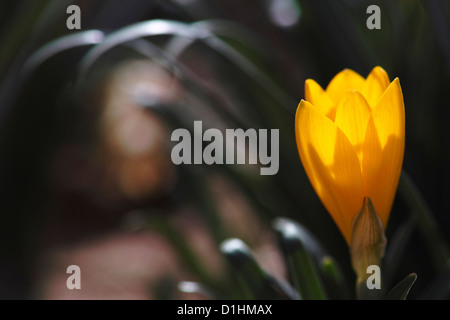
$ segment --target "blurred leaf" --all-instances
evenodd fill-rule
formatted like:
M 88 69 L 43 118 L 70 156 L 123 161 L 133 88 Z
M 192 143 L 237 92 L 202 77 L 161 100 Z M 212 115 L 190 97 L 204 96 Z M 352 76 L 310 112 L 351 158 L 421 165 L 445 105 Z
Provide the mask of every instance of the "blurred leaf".
M 330 50 L 333 50 L 333 55 L 337 57 L 339 62 L 348 67 L 359 71 L 365 68 L 369 69 L 376 64 L 376 58 L 368 46 L 361 32 L 361 25 L 357 23 L 350 14 L 347 5 L 341 1 L 327 0 L 321 1 L 303 0 L 303 7 L 308 7 L 314 19 L 314 23 L 320 31 L 319 38 Z
M 284 217 L 279 217 L 274 220 L 273 225 L 274 229 L 281 232 L 281 230 L 296 230 L 296 236 L 300 237 L 302 242 L 305 247 L 317 262 L 319 262 L 324 258 L 329 256 L 325 249 L 322 245 L 315 237 L 310 231 L 301 224 L 291 219 Z
M 279 104 L 273 97 L 272 90 L 266 90 L 260 82 L 261 76 L 246 71 L 249 63 L 253 65 L 253 69 L 270 79 L 270 74 L 267 67 L 276 60 L 276 51 L 272 48 L 268 48 L 269 44 L 264 38 L 235 22 L 215 19 L 194 22 L 193 26 L 212 35 L 201 40 L 223 59 L 212 63 L 220 82 L 221 89 L 237 87 L 245 87 L 249 89 L 244 91 L 233 90 L 229 98 L 233 99 L 234 111 L 238 117 L 247 117 L 251 127 L 271 127 L 263 120 L 280 118 Z M 197 43 L 199 39 L 173 36 L 165 47 L 165 51 L 171 54 L 175 59 L 182 60 L 183 53 Z M 219 42 L 211 46 L 209 38 L 214 38 Z M 224 46 L 225 52 L 219 48 Z M 269 99 L 265 99 L 265 95 L 269 95 Z M 196 70 L 192 70 L 196 75 Z M 255 105 L 260 106 L 255 109 Z
M 29 37 L 32 31 L 45 9 L 51 2 L 50 0 L 42 1 L 22 1 L 19 8 L 15 12 L 11 13 L 16 16 L 12 20 L 12 25 L 4 31 L 0 38 L 2 42 L 2 49 L 0 52 L 0 79 L 2 74 L 5 72 L 6 68 L 11 66 L 11 62 L 15 57 L 16 59 L 21 47 L 25 45 L 29 46 L 26 40 L 30 41 Z
M 36 51 L 30 56 L 24 62 L 20 61 L 20 70 L 11 74 L 2 85 L 0 89 L 0 99 L 3 103 L 0 112 L 0 123 L 16 102 L 26 83 L 29 78 L 36 70 L 40 65 L 52 57 L 62 52 L 79 47 L 84 46 L 95 45 L 102 41 L 103 37 L 103 33 L 96 30 L 91 30 L 89 31 L 84 31 L 59 38 L 45 45 Z
M 174 38 L 185 39 L 185 46 L 197 40 L 201 40 L 232 62 L 240 72 L 248 75 L 265 89 L 269 95 L 273 96 L 283 105 L 291 105 L 295 107 L 296 103 L 278 89 L 273 88 L 277 85 L 264 74 L 250 61 L 229 45 L 212 34 L 210 29 L 218 29 L 211 27 L 215 23 L 205 22 L 197 23 L 190 26 L 186 24 L 164 20 L 154 20 L 143 23 L 137 24 L 111 34 L 99 45 L 92 49 L 84 61 L 81 68 L 81 78 L 99 57 L 115 46 L 125 44 L 134 39 L 145 36 L 166 34 L 177 36 Z M 242 122 L 239 117 L 232 112 L 225 99 L 219 99 L 220 95 L 215 92 L 213 87 L 208 85 L 191 70 L 184 65 L 168 50 L 164 50 L 149 42 L 134 42 L 132 46 L 149 58 L 155 60 L 182 80 L 184 85 L 204 101 L 231 126 L 236 126 L 246 129 L 249 125 Z M 281 188 L 279 192 L 272 191 L 272 196 L 265 200 L 271 200 L 275 203 L 291 203 L 293 198 L 292 193 L 294 189 L 292 182 L 287 188 L 285 183 L 277 182 L 276 187 Z M 295 148 L 282 148 L 280 152 L 289 154 L 280 155 L 288 160 L 295 152 Z M 249 182 L 238 173 L 236 181 L 241 185 Z M 290 160 L 283 163 L 286 173 L 293 164 Z M 245 187 L 251 192 L 255 192 L 255 185 Z M 275 127 L 284 127 L 284 123 L 271 124 Z M 184 114 L 179 118 L 185 120 L 189 118 Z M 278 114 L 274 107 L 271 118 L 273 119 L 273 113 Z M 275 194 L 278 195 L 279 200 L 273 199 Z M 257 201 L 259 207 L 261 201 Z M 285 141 L 282 136 L 281 142 Z M 231 171 L 235 169 L 230 167 Z
M 83 31 L 65 36 L 57 39 L 47 44 L 36 51 L 28 59 L 22 69 L 22 73 L 25 77 L 29 74 L 33 72 L 37 67 L 51 57 L 61 52 L 75 48 L 81 46 L 85 46 L 98 44 L 102 41 L 104 37 L 104 33 L 100 31 L 96 30 L 91 30 L 87 31 Z
M 160 232 L 169 240 L 180 256 L 181 260 L 185 263 L 192 273 L 198 277 L 202 283 L 214 287 L 218 285 L 213 279 L 210 274 L 205 268 L 201 261 L 197 255 L 192 249 L 189 244 L 181 233 L 175 228 L 173 226 L 171 222 L 163 217 L 161 218 L 155 217 L 157 218 L 149 219 L 149 227 L 156 230 Z
M 202 284 L 197 282 L 188 281 L 184 281 L 179 283 L 178 287 L 181 292 L 188 293 L 195 293 L 203 296 L 210 299 L 219 300 L 224 298 L 205 285 Z
M 386 300 L 406 300 L 406 298 L 409 293 L 411 288 L 415 282 L 417 278 L 417 276 L 414 272 L 405 278 L 400 282 L 390 291 L 386 297 Z
M 450 299 L 450 263 L 446 267 L 445 271 L 438 275 L 435 279 L 431 281 L 420 296 L 419 298 L 424 300 L 437 299 L 443 300 L 444 299 Z
M 215 88 L 207 85 L 205 81 L 193 72 L 169 52 L 160 48 L 151 42 L 140 39 L 138 41 L 134 41 L 125 45 L 146 57 L 156 62 L 179 79 L 188 89 L 212 109 L 216 114 L 220 116 L 223 121 L 232 126 L 237 126 L 241 128 L 247 128 L 248 126 L 242 122 L 238 116 L 231 112 L 227 102 L 219 98 L 220 96 Z M 171 115 L 178 127 L 188 127 L 193 124 L 186 122 L 192 121 L 186 113 L 190 111 L 183 107 L 183 114 L 178 114 L 174 113 Z M 87 72 L 86 67 L 82 67 L 83 73 Z
M 320 262 L 320 269 L 323 280 L 323 283 L 327 293 L 329 299 L 350 299 L 351 296 L 348 288 L 343 274 L 339 266 L 335 260 L 330 256 L 325 256 Z
M 155 284 L 150 288 L 150 293 L 154 300 L 172 300 L 176 298 L 176 294 L 178 293 L 177 282 L 172 276 L 168 275 L 164 275 L 157 279 Z
M 85 57 L 80 67 L 80 74 L 79 81 L 83 81 L 85 78 L 87 73 L 93 65 L 100 57 L 113 48 L 144 37 L 166 35 L 177 35 L 192 38 L 201 37 L 201 35 L 196 34 L 197 30 L 184 23 L 175 21 L 163 20 L 151 20 L 130 25 L 117 31 L 112 33 L 106 37 L 103 42 L 93 48 Z
M 425 239 L 431 254 L 433 258 L 436 269 L 442 271 L 450 260 L 448 248 L 444 239 L 431 211 L 425 202 L 420 192 L 413 182 L 409 175 L 403 170 L 400 177 L 399 186 L 399 191 L 403 198 L 410 208 L 412 213 L 417 221 L 418 227 Z
M 108 51 L 115 47 L 140 38 L 159 35 L 174 35 L 191 39 L 200 40 L 222 55 L 226 57 L 251 78 L 258 83 L 286 109 L 293 113 L 297 104 L 295 100 L 290 97 L 273 81 L 268 76 L 263 73 L 250 61 L 233 48 L 210 32 L 209 25 L 205 23 L 197 24 L 186 24 L 181 22 L 166 20 L 151 20 L 131 25 L 119 30 L 107 36 L 101 44 L 95 47 L 87 55 L 82 63 L 80 81 L 86 76 L 86 73 L 99 58 Z
M 298 102 L 288 95 L 269 77 L 264 73 L 249 60 L 225 42 L 216 37 L 207 37 L 203 41 L 218 52 L 225 56 L 239 68 L 243 72 L 256 82 L 284 108 L 288 112 L 293 115 L 294 115 Z
M 299 299 L 298 294 L 286 284 L 281 284 L 281 281 L 276 279 L 272 276 L 267 274 L 259 265 L 256 261 L 253 254 L 244 242 L 239 239 L 233 238 L 223 242 L 221 246 L 221 250 L 228 260 L 234 275 L 239 282 L 244 292 L 244 297 L 247 299 L 290 299 L 294 300 Z
M 300 300 L 301 298 L 299 294 L 295 289 L 290 286 L 290 284 L 275 277 L 271 275 L 266 273 L 267 280 L 270 284 L 276 291 L 281 293 L 284 297 L 285 294 L 289 299 L 294 300 Z
M 309 234 L 303 227 L 285 218 L 277 218 L 272 225 L 277 232 L 278 240 L 284 256 L 287 270 L 291 282 L 301 295 L 305 299 L 321 300 L 326 298 L 323 286 L 316 265 L 313 260 L 311 252 L 315 252 L 315 255 L 322 256 L 324 252 L 321 252 L 320 246 Z
M 391 282 L 394 275 L 401 261 L 404 257 L 404 253 L 410 240 L 415 227 L 415 223 L 414 219 L 409 219 L 409 220 L 400 225 L 395 232 L 394 236 L 389 241 L 386 249 L 386 253 L 382 261 L 384 273 L 383 274 L 383 279 L 386 286 L 390 287 Z
M 207 20 L 199 21 L 194 24 L 197 28 L 206 30 L 210 33 L 218 37 L 231 39 L 238 42 L 247 47 L 249 47 L 259 55 L 263 56 L 269 53 L 269 50 L 264 50 L 268 44 L 265 39 L 260 36 L 254 32 L 240 24 L 233 21 L 226 20 L 212 19 Z
M 67 0 L 63 1 L 55 0 L 45 0 L 37 1 L 27 0 L 25 1 L 19 1 L 16 10 L 11 13 L 11 23 L 0 35 L 0 40 L 2 44 L 2 49 L 0 52 L 0 101 L 2 101 L 2 107 L 0 110 L 0 122 L 5 118 L 15 102 L 15 98 L 20 91 L 21 86 L 20 78 L 22 69 L 26 60 L 40 47 L 47 42 L 59 35 L 59 30 L 58 26 L 65 20 L 65 14 L 60 14 L 75 0 Z

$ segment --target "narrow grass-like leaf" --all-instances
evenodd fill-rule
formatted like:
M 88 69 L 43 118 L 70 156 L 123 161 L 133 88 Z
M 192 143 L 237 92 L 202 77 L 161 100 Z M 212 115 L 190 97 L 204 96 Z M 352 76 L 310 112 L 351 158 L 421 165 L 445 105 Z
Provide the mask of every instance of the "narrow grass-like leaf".
M 215 292 L 210 288 L 203 284 L 197 282 L 187 281 L 183 281 L 178 284 L 178 288 L 181 292 L 188 293 L 195 293 L 210 299 L 218 300 L 223 299 L 223 297 Z
M 186 267 L 194 274 L 199 278 L 201 282 L 212 287 L 216 287 L 217 283 L 211 276 L 210 272 L 207 271 L 201 261 L 197 255 L 192 249 L 184 237 L 167 219 L 162 218 L 160 219 L 157 218 L 149 220 L 149 227 L 157 230 L 166 236 L 178 253 L 183 261 L 186 263 Z
M 383 272 L 383 280 L 384 286 L 391 287 L 392 278 L 396 271 L 401 261 L 404 257 L 404 253 L 415 227 L 415 223 L 414 219 L 410 219 L 404 223 L 397 228 L 392 238 L 390 239 L 386 249 L 386 252 L 382 262 L 383 267 L 381 268 L 386 272 Z
M 87 72 L 99 57 L 114 47 L 139 38 L 158 35 L 174 35 L 194 39 L 202 40 L 209 46 L 226 57 L 244 72 L 263 87 L 269 93 L 285 108 L 293 113 L 295 110 L 296 104 L 295 100 L 286 95 L 268 76 L 261 72 L 253 63 L 238 52 L 233 48 L 210 32 L 205 24 L 193 24 L 191 25 L 175 21 L 165 20 L 151 20 L 132 25 L 115 32 L 108 36 L 102 44 L 97 46 L 87 55 L 82 64 L 81 69 L 81 79 L 85 76 Z
M 13 73 L 9 79 L 3 83 L 0 89 L 0 99 L 4 102 L 0 110 L 0 122 L 8 114 L 9 110 L 16 101 L 17 98 L 29 78 L 41 64 L 58 54 L 78 47 L 94 45 L 100 43 L 105 35 L 102 32 L 97 30 L 92 30 L 88 31 L 84 31 L 59 38 L 45 45 L 36 51 L 27 59 L 25 61 L 17 73 Z
M 270 191 L 270 197 L 264 197 L 265 193 L 259 189 L 261 185 L 259 182 L 244 175 L 238 170 L 236 166 L 226 164 L 216 167 L 206 167 L 206 169 L 220 171 L 236 183 L 245 197 L 256 210 L 264 214 L 266 218 L 271 219 L 276 215 L 275 213 L 280 206 L 287 205 L 291 201 L 286 197 L 286 193 L 280 189 L 278 184 L 273 184 Z M 209 89 L 196 82 L 195 78 L 188 72 L 179 61 L 174 60 L 163 51 L 147 41 L 144 49 L 140 41 L 139 48 L 134 47 L 147 57 L 152 58 L 158 62 L 169 71 L 177 74 L 183 81 L 183 82 L 203 99 L 221 115 L 223 111 L 225 120 L 234 123 L 238 123 L 238 119 L 230 118 L 230 114 L 225 112 L 224 106 L 216 105 L 216 101 L 210 96 Z M 156 112 L 162 116 L 173 128 L 178 128 L 183 127 L 190 131 L 189 127 L 193 124 L 186 123 L 184 117 L 180 116 L 168 106 L 156 104 L 147 105 L 142 106 Z M 177 68 L 174 70 L 170 69 Z
M 253 50 L 260 51 L 266 47 L 267 45 L 266 41 L 255 33 L 235 22 L 227 20 L 213 19 L 208 20 L 204 20 L 192 23 L 192 27 L 203 30 L 202 32 L 208 33 L 215 37 L 228 38 L 246 45 L 252 47 Z M 183 38 L 176 36 L 168 45 L 166 49 L 176 56 L 181 55 L 196 39 L 191 37 L 186 39 L 186 43 L 178 42 Z M 267 54 L 267 51 L 263 52 L 258 52 L 258 54 L 263 55 Z
M 2 43 L 2 49 L 0 52 L 0 79 L 2 79 L 3 72 L 9 67 L 11 67 L 11 61 L 17 58 L 19 54 L 22 59 L 25 52 L 24 47 L 25 45 L 28 52 L 30 46 L 29 42 L 31 41 L 30 36 L 34 27 L 35 27 L 45 9 L 51 2 L 50 0 L 42 1 L 31 1 L 29 0 L 20 2 L 18 8 L 11 14 L 15 17 L 11 21 L 11 25 L 0 34 L 0 39 Z
M 72 49 L 78 47 L 98 44 L 102 41 L 104 37 L 104 33 L 98 30 L 90 30 L 88 31 L 84 31 L 68 35 L 57 39 L 49 43 L 33 53 L 33 54 L 25 63 L 22 70 L 22 73 L 25 77 L 31 73 L 40 65 L 48 59 L 53 56 L 61 52 Z
M 399 191 L 402 197 L 409 207 L 417 222 L 418 227 L 427 243 L 430 252 L 433 258 L 433 261 L 437 270 L 443 271 L 450 260 L 449 249 L 444 239 L 431 211 L 427 205 L 420 192 L 413 182 L 409 175 L 403 169 L 399 183 Z
M 279 244 L 282 249 L 289 277 L 291 282 L 304 299 L 314 299 L 312 300 L 327 299 L 320 276 L 311 252 L 317 252 L 318 255 L 322 254 L 317 244 L 303 228 L 287 219 L 279 218 L 274 221 L 273 226 L 277 233 Z
M 42 0 L 44 1 L 21 1 L 16 11 L 11 13 L 15 18 L 12 19 L 13 23 L 0 37 L 2 48 L 0 52 L 0 101 L 2 101 L 0 108 L 0 126 L 2 125 L 21 91 L 23 82 L 21 73 L 24 63 L 35 50 L 54 37 L 56 27 L 60 20 L 64 20 L 64 15 L 57 14 L 74 1 Z
M 297 106 L 297 101 L 293 99 L 284 92 L 272 79 L 262 72 L 249 60 L 224 41 L 216 37 L 209 37 L 204 39 L 205 43 L 229 59 L 241 70 L 246 73 L 249 77 L 255 81 L 268 93 L 287 111 L 292 114 L 294 114 Z
M 80 67 L 80 76 L 79 80 L 82 81 L 88 71 L 92 66 L 103 54 L 117 46 L 125 44 L 131 41 L 145 37 L 163 35 L 176 35 L 190 38 L 203 37 L 200 35 L 196 34 L 197 30 L 192 28 L 187 24 L 181 22 L 165 20 L 156 20 L 146 21 L 134 24 L 121 29 L 108 35 L 103 42 L 92 49 L 85 57 Z
M 325 256 L 320 262 L 320 269 L 323 280 L 323 284 L 326 289 L 327 294 L 330 299 L 350 299 L 351 297 L 349 290 L 346 284 L 344 276 L 339 266 L 335 260 L 330 256 Z
M 386 297 L 386 300 L 405 300 L 417 278 L 417 274 L 413 273 L 411 274 L 410 274 L 396 285 L 388 294 Z
M 205 82 L 167 51 L 160 48 L 151 42 L 142 40 L 128 44 L 129 47 L 135 50 L 144 56 L 158 63 L 169 72 L 175 75 L 188 89 L 209 106 L 226 122 L 232 126 L 236 126 L 242 128 L 248 127 L 237 116 L 230 112 L 230 108 L 223 99 L 220 99 L 214 88 L 207 86 Z M 186 116 L 187 110 L 183 110 L 184 114 L 179 117 L 178 122 L 185 127 L 187 126 L 181 122 L 183 122 L 190 118 Z
M 269 275 L 262 269 L 256 261 L 253 254 L 245 243 L 241 240 L 236 238 L 225 240 L 220 247 L 222 252 L 228 260 L 234 276 L 238 281 L 244 293 L 244 297 L 247 299 L 299 299 L 298 295 L 293 295 L 294 291 L 290 289 L 286 291 L 287 285 L 280 285 L 280 281 Z
M 301 300 L 301 296 L 300 295 L 290 284 L 271 275 L 266 273 L 266 277 L 269 284 L 273 287 L 275 291 L 282 295 L 284 297 L 286 297 L 292 300 Z
M 186 179 L 188 186 L 197 200 L 196 202 L 203 219 L 208 226 L 211 235 L 214 239 L 217 245 L 226 238 L 225 230 L 223 227 L 215 199 L 205 178 L 204 171 L 198 170 L 187 170 Z
M 296 231 L 296 235 L 301 238 L 303 244 L 317 262 L 321 261 L 324 258 L 329 256 L 325 249 L 322 245 L 315 237 L 312 233 L 301 224 L 291 219 L 284 217 L 279 217 L 274 220 L 273 225 L 274 229 L 278 231 L 280 230 L 290 230 L 291 228 Z
M 225 49 L 219 52 L 225 56 L 241 70 L 250 76 L 257 82 L 268 77 L 264 75 L 259 75 L 260 72 L 256 66 L 251 67 L 251 70 L 244 71 L 250 67 L 244 63 L 248 60 L 223 41 L 213 35 L 205 28 L 200 28 L 201 25 L 191 26 L 178 22 L 163 20 L 153 20 L 145 23 L 137 24 L 111 34 L 99 45 L 92 50 L 84 60 L 81 67 L 81 74 L 79 80 L 83 77 L 96 60 L 106 52 L 116 46 L 124 44 L 141 37 L 155 35 L 175 35 L 180 38 L 190 39 L 191 40 L 198 39 L 203 41 L 217 51 Z M 175 57 L 171 57 L 169 53 L 148 42 L 146 46 L 147 56 L 154 59 L 163 60 L 163 63 L 170 68 L 175 68 L 177 76 L 180 76 L 184 84 L 208 103 L 222 118 L 232 122 L 229 126 L 236 126 L 244 129 L 249 126 L 241 122 L 236 115 L 233 115 L 223 99 L 217 99 L 221 95 L 211 92 L 212 88 L 202 84 L 202 81 L 180 63 Z M 271 80 L 267 80 L 265 84 L 260 85 L 266 89 L 268 94 L 272 95 L 278 91 L 278 99 L 284 100 L 284 105 L 296 105 L 293 99 L 289 98 L 274 87 L 270 87 Z M 292 165 L 291 162 L 285 162 L 287 166 Z M 293 194 L 284 190 L 284 194 Z M 281 150 L 288 150 L 286 147 Z M 274 127 L 283 125 L 279 124 Z M 289 103 L 285 102 L 289 99 Z
M 252 50 L 257 51 L 258 55 L 265 56 L 266 59 L 273 58 L 271 54 L 269 57 L 270 51 L 266 49 L 268 44 L 266 40 L 254 32 L 240 24 L 233 21 L 214 19 L 201 21 L 194 23 L 195 27 L 206 30 L 215 36 L 227 39 L 228 38 L 243 44 L 247 47 L 250 47 Z

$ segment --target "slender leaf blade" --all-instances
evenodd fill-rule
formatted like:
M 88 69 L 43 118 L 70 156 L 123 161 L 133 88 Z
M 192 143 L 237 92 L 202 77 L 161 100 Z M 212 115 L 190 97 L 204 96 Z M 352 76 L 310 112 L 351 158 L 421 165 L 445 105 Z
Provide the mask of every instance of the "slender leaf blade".
M 405 300 L 417 278 L 417 274 L 413 273 L 411 273 L 405 278 L 401 281 L 392 289 L 391 290 L 386 297 L 386 300 Z

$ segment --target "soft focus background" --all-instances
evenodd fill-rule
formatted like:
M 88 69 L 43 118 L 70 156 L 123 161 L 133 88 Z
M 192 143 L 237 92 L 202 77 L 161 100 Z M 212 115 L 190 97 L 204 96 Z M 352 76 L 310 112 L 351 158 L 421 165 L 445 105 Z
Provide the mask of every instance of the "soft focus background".
M 450 297 L 450 272 L 446 247 L 450 240 L 450 216 L 447 199 L 450 192 L 450 93 L 450 2 L 430 0 L 367 1 L 361 0 L 78 0 L 0 1 L 0 298 L 8 299 L 206 299 L 206 295 L 179 291 L 179 281 L 198 281 L 224 298 L 246 298 L 228 261 L 219 248 L 224 239 L 241 238 L 252 250 L 262 268 L 280 280 L 288 277 L 272 224 L 277 217 L 287 217 L 305 226 L 340 267 L 347 290 L 334 292 L 329 299 L 353 298 L 354 278 L 347 245 L 311 187 L 298 156 L 294 132 L 294 115 L 298 103 L 304 96 L 304 81 L 311 77 L 324 87 L 338 71 L 350 67 L 365 77 L 374 66 L 381 65 L 392 79 L 400 77 L 406 107 L 406 144 L 404 168 L 422 195 L 418 207 L 428 206 L 427 216 L 418 213 L 408 188 L 400 186 L 386 231 L 387 241 L 385 286 L 391 287 L 413 271 L 419 276 L 410 294 L 410 299 L 446 299 Z M 170 134 L 176 128 L 193 129 L 193 120 L 203 120 L 204 127 L 280 129 L 280 170 L 276 176 L 260 176 L 256 165 L 173 165 L 170 156 L 172 145 Z M 82 290 L 68 290 L 66 268 L 74 263 L 82 268 Z M 73 3 L 81 7 L 81 30 L 66 29 L 66 8 Z M 373 3 L 381 8 L 381 30 L 368 30 L 366 8 Z

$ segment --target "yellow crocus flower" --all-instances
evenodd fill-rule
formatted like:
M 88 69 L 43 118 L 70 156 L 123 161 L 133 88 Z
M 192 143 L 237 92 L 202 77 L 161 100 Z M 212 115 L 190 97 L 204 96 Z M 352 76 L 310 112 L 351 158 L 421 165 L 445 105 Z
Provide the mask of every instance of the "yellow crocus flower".
M 295 124 L 296 139 L 300 158 L 311 183 L 322 202 L 339 228 L 348 244 L 350 244 L 354 219 L 362 209 L 364 198 L 369 197 L 385 229 L 387 223 L 399 180 L 403 160 L 405 137 L 405 120 L 403 96 L 398 77 L 390 82 L 387 73 L 380 67 L 375 67 L 366 79 L 350 69 L 346 69 L 337 74 L 330 82 L 325 90 L 312 79 L 305 80 L 305 100 L 301 100 L 296 113 Z

